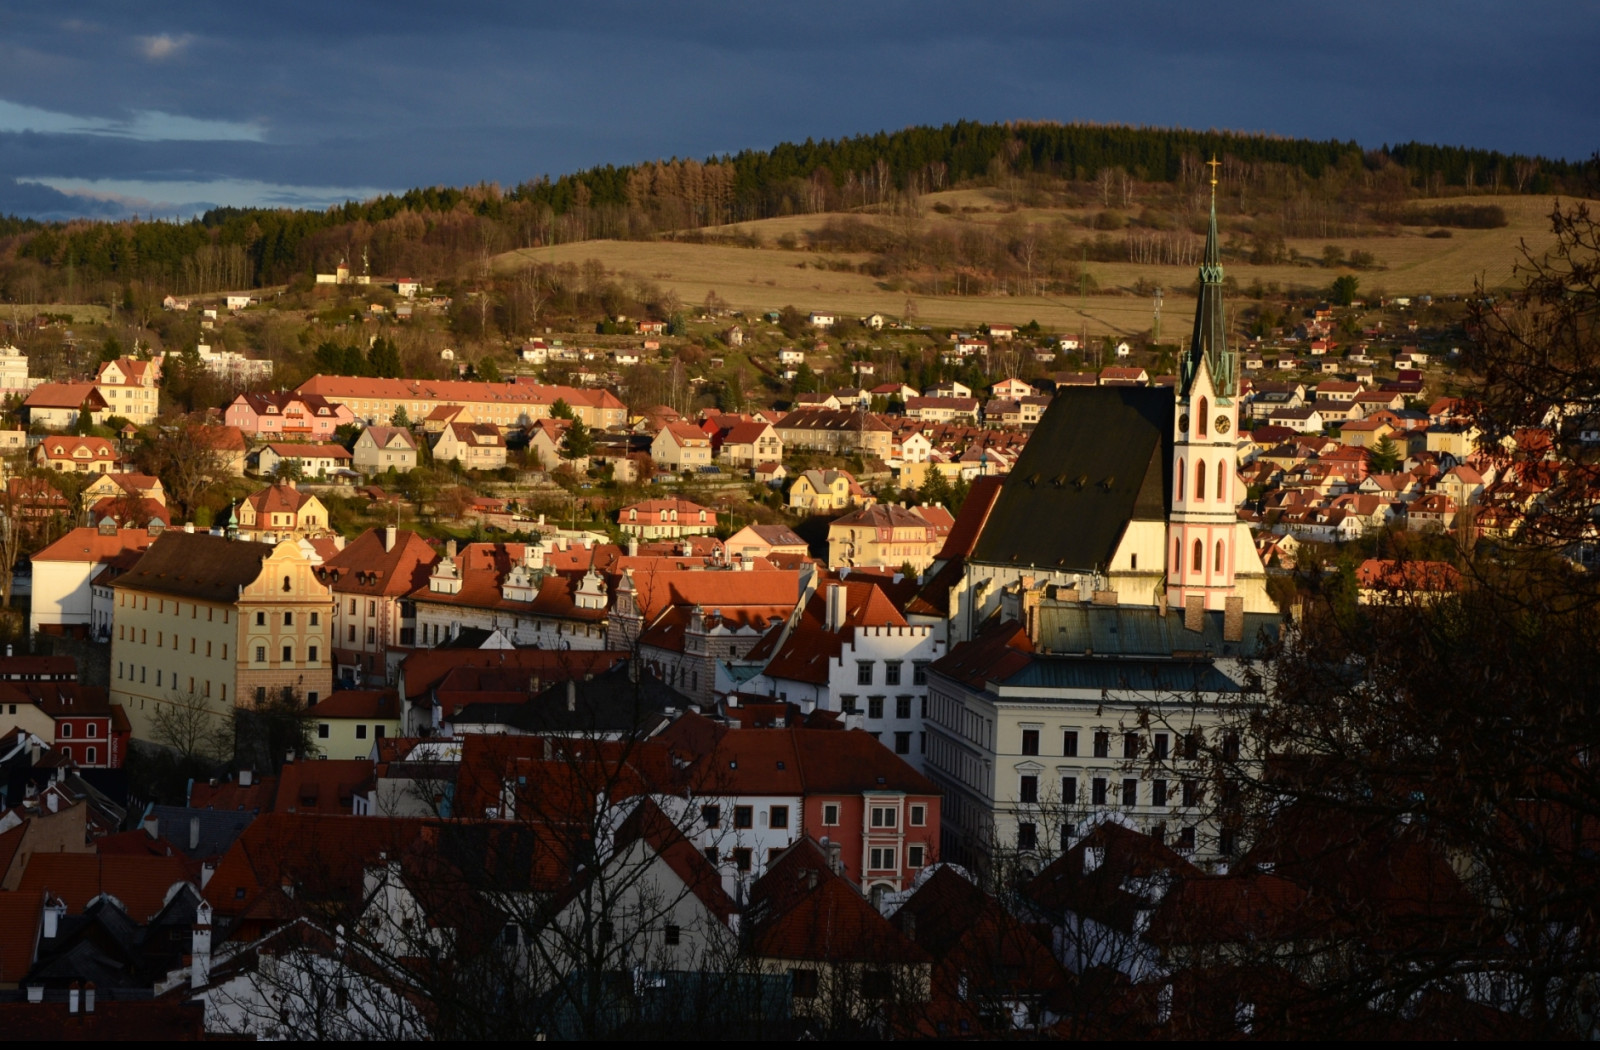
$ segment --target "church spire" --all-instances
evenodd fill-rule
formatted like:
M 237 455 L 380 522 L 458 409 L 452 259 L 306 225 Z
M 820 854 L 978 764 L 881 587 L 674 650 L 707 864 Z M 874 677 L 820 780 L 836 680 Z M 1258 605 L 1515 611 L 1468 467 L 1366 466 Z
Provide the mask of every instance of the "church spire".
M 1211 184 L 1212 192 L 1208 231 L 1202 263 L 1199 269 L 1200 289 L 1191 343 L 1182 365 L 1182 392 L 1186 396 L 1203 359 L 1206 363 L 1216 390 L 1222 398 L 1231 398 L 1237 394 L 1234 356 L 1227 346 L 1226 325 L 1223 298 L 1223 271 L 1220 261 L 1215 199 L 1219 162 L 1215 158 L 1207 164 L 1212 167 Z

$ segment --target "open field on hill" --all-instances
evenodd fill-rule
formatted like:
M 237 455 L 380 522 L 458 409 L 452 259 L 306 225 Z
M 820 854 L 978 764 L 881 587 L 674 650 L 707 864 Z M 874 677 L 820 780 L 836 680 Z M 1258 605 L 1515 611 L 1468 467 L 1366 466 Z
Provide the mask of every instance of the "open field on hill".
M 776 246 L 778 238 L 791 234 L 804 244 L 805 233 L 843 215 L 812 213 L 702 230 L 707 237 L 730 233 L 759 238 L 761 248 L 676 242 L 587 241 L 508 253 L 497 260 L 499 269 L 513 269 L 531 261 L 561 263 L 597 259 L 609 269 L 672 288 L 686 304 L 699 303 L 712 291 L 739 310 L 762 311 L 793 305 L 805 310 L 828 309 L 856 315 L 878 312 L 899 318 L 910 298 L 922 323 L 973 326 L 987 321 L 1038 322 L 1057 331 L 1123 335 L 1149 329 L 1152 318 L 1152 301 L 1129 290 L 1141 280 L 1170 289 L 1187 289 L 1195 279 L 1194 267 L 1091 261 L 1087 267 L 1100 289 L 1080 311 L 1078 296 L 924 296 L 889 290 L 876 278 L 861 273 L 817 269 L 812 264 L 821 257 L 858 264 L 871 257 L 864 254 L 786 250 Z M 1551 242 L 1546 219 L 1553 204 L 1547 197 L 1469 198 L 1474 203 L 1494 203 L 1505 209 L 1510 225 L 1495 229 L 1453 229 L 1450 237 L 1428 237 L 1426 228 L 1405 227 L 1395 236 L 1288 240 L 1286 244 L 1306 257 L 1319 258 L 1325 245 L 1372 253 L 1384 268 L 1357 272 L 1363 293 L 1450 295 L 1469 292 L 1480 276 L 1491 288 L 1510 285 L 1521 241 L 1540 251 Z M 1047 224 L 1063 220 L 1078 222 L 1097 209 L 1011 208 L 985 190 L 961 190 L 926 196 L 920 220 L 859 215 L 866 221 L 915 222 L 925 229 L 999 224 L 1003 220 Z M 1254 265 L 1229 260 L 1225 269 L 1244 289 L 1256 281 L 1288 290 L 1317 291 L 1343 271 L 1303 265 Z M 1192 298 L 1169 290 L 1164 311 L 1164 324 L 1190 316 Z M 953 209 L 950 215 L 931 210 L 936 203 Z

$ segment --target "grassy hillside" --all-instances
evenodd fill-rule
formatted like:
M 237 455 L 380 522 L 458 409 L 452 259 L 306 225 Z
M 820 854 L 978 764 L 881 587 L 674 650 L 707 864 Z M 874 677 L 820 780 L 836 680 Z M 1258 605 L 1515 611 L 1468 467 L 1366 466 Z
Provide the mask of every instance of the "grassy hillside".
M 867 253 L 810 250 L 807 238 L 844 213 L 822 213 L 746 222 L 702 231 L 708 242 L 590 240 L 506 253 L 495 260 L 502 273 L 533 264 L 600 262 L 610 271 L 655 282 L 689 304 L 703 302 L 712 291 L 738 310 L 765 311 L 791 304 L 804 309 L 829 309 L 857 315 L 879 312 L 899 318 L 911 301 L 921 323 L 974 326 L 985 321 L 1038 322 L 1057 331 L 1080 331 L 1087 324 L 1090 335 L 1137 333 L 1152 326 L 1152 301 L 1142 289 L 1157 285 L 1165 289 L 1164 335 L 1192 315 L 1192 300 L 1186 293 L 1196 277 L 1194 266 L 1089 261 L 1085 267 L 1098 291 L 1089 296 L 1084 310 L 1076 294 L 959 296 L 916 294 L 858 269 L 873 258 Z M 1508 225 L 1492 229 L 1452 229 L 1447 237 L 1427 235 L 1436 228 L 1396 226 L 1375 237 L 1286 238 L 1285 245 L 1305 258 L 1305 262 L 1257 265 L 1236 257 L 1225 260 L 1227 273 L 1245 290 L 1255 282 L 1286 292 L 1322 290 L 1340 273 L 1356 272 L 1363 293 L 1452 295 L 1469 292 L 1480 276 L 1489 287 L 1508 286 L 1523 242 L 1537 252 L 1551 243 L 1547 219 L 1553 199 L 1503 196 L 1491 199 L 1505 211 Z M 997 191 L 970 189 L 925 195 L 920 216 L 850 215 L 894 232 L 913 227 L 918 234 L 942 232 L 953 238 L 974 231 L 994 233 L 1000 226 L 1070 224 L 1084 229 L 1099 209 L 1018 207 L 1005 203 Z M 1374 255 L 1380 268 L 1357 271 L 1311 264 L 1329 245 Z M 1223 215 L 1222 238 L 1249 224 L 1249 215 Z

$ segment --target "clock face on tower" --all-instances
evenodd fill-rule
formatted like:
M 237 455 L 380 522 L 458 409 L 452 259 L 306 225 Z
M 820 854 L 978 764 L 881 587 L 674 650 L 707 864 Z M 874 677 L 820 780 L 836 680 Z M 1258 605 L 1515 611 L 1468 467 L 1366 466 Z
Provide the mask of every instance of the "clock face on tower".
M 1178 422 L 1178 428 L 1181 433 L 1187 433 L 1189 429 L 1190 417 L 1185 413 L 1180 415 Z
M 1219 415 L 1214 422 L 1214 429 L 1219 434 L 1226 434 L 1230 428 L 1230 419 L 1225 415 Z

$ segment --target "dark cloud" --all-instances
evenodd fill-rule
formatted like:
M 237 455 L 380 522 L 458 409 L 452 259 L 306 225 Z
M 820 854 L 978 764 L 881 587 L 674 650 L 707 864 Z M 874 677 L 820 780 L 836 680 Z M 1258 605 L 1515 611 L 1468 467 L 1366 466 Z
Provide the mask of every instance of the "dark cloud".
M 1600 22 L 1580 0 L 1520 4 L 1348 2 L 1335 8 L 1215 1 L 1200 6 L 1142 0 L 1114 3 L 817 2 L 783 6 L 742 3 L 497 3 L 450 7 L 396 0 L 391 3 L 236 5 L 181 3 L 154 9 L 107 3 L 78 4 L 70 21 L 36 7 L 11 13 L 0 47 L 0 100 L 95 120 L 160 128 L 152 112 L 260 128 L 264 142 L 135 141 L 106 134 L 0 134 L 0 177 L 203 182 L 209 179 L 246 179 L 287 186 L 403 188 L 421 184 L 520 180 L 595 164 L 722 151 L 955 120 L 1056 119 L 1228 128 L 1363 142 L 1435 141 L 1579 158 L 1600 147 L 1592 56 L 1600 42 Z

